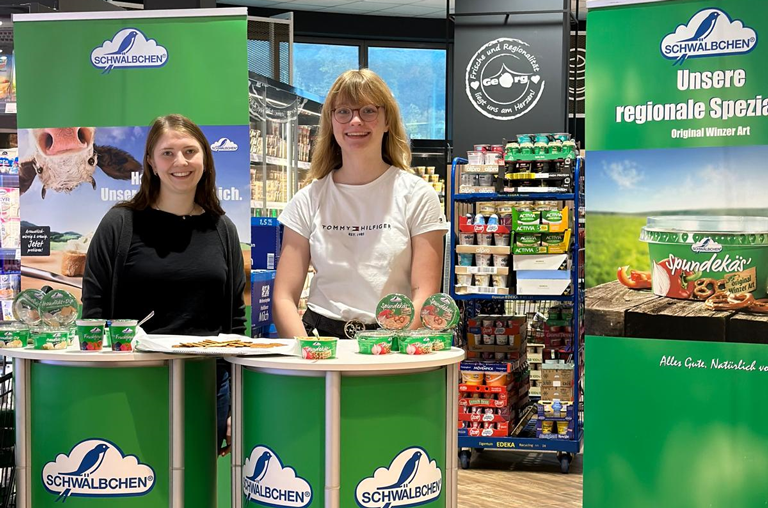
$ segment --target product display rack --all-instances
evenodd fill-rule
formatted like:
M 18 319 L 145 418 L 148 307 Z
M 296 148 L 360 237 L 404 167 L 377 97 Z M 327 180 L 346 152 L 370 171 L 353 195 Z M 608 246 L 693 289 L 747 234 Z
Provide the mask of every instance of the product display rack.
M 571 202 L 574 213 L 570 220 L 573 228 L 572 243 L 568 251 L 571 257 L 570 275 L 571 291 L 570 295 L 457 294 L 455 289 L 456 277 L 456 247 L 458 243 L 458 226 L 454 226 L 451 231 L 450 294 L 455 300 L 467 302 L 468 313 L 473 311 L 474 303 L 485 300 L 524 301 L 557 301 L 573 303 L 571 353 L 574 366 L 573 403 L 577 412 L 574 433 L 571 439 L 552 439 L 524 437 L 465 436 L 460 434 L 458 438 L 460 465 L 465 469 L 469 467 L 472 451 L 480 452 L 485 449 L 556 452 L 560 461 L 562 473 L 567 473 L 574 455 L 580 452 L 583 438 L 581 375 L 583 371 L 583 327 L 581 322 L 583 314 L 583 262 L 579 256 L 583 249 L 579 233 L 583 223 L 579 213 L 583 208 L 583 181 L 580 174 L 583 166 L 583 158 L 577 157 L 573 166 L 572 192 L 562 193 L 458 193 L 457 167 L 469 163 L 465 158 L 454 158 L 451 169 L 450 217 L 454 224 L 458 225 L 457 203 L 475 203 L 481 201 L 524 201 L 547 200 Z M 498 175 L 502 177 L 506 166 L 499 166 Z M 499 362 L 491 365 L 499 365 L 500 370 L 503 363 Z M 533 175 L 544 177 L 549 175 Z M 530 422 L 525 428 L 530 428 Z

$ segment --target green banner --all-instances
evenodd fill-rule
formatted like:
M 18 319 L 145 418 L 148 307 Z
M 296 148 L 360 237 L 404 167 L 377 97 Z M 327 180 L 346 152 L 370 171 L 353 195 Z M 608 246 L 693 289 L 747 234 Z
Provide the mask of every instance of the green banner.
M 762 479 L 768 467 L 768 434 L 763 430 L 767 419 L 765 384 L 768 377 L 768 348 L 761 345 L 670 341 L 587 336 L 586 355 L 590 359 L 585 406 L 589 437 L 584 453 L 584 508 L 646 508 L 652 506 L 682 508 L 725 508 L 765 506 L 768 502 L 768 486 Z
M 15 16 L 14 33 L 17 61 L 21 223 L 19 240 L 23 266 L 30 268 L 21 279 L 22 290 L 49 285 L 66 289 L 79 297 L 86 253 L 93 233 L 106 212 L 117 203 L 131 199 L 140 186 L 147 131 L 155 117 L 172 113 L 182 113 L 202 128 L 214 155 L 218 193 L 222 206 L 237 228 L 246 259 L 250 259 L 250 187 L 247 52 L 247 25 L 245 9 L 194 10 L 129 12 L 39 14 Z
M 768 42 L 760 39 L 765 33 L 768 37 L 768 4 L 751 0 L 731 0 L 705 3 L 698 0 L 683 0 L 622 7 L 590 10 L 590 28 L 587 44 L 587 131 L 586 138 L 590 150 L 606 150 L 756 145 L 768 143 Z

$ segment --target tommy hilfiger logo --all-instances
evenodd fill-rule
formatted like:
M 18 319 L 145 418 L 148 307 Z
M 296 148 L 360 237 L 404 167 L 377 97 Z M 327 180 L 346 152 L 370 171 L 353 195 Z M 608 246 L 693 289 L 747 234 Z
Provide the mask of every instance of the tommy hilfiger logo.
M 391 229 L 391 225 L 387 223 L 380 223 L 382 224 L 362 225 L 357 226 L 343 225 L 333 225 L 323 224 L 322 227 L 324 231 L 331 231 L 346 232 L 350 236 L 364 236 L 366 231 L 375 231 L 387 229 Z

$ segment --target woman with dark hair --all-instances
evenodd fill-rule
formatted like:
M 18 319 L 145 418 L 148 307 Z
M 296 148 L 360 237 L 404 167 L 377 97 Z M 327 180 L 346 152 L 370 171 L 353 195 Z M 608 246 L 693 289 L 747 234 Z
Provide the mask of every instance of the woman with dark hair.
M 149 130 L 144 157 L 144 169 L 139 191 L 130 201 L 118 204 L 105 215 L 94 235 L 87 254 L 83 286 L 83 318 L 140 319 L 154 311 L 154 317 L 142 326 L 149 333 L 207 336 L 222 333 L 245 333 L 245 308 L 243 294 L 246 285 L 242 252 L 236 228 L 230 219 L 225 216 L 216 193 L 214 160 L 210 145 L 199 127 L 182 115 L 168 115 L 156 119 Z M 218 444 L 225 438 L 229 406 L 229 377 L 225 362 L 217 364 L 218 398 Z

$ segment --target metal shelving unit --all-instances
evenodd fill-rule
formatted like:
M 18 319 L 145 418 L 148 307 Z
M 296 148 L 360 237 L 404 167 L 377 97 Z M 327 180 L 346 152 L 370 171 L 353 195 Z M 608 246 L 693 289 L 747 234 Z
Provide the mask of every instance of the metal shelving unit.
M 450 217 L 454 224 L 458 224 L 457 203 L 471 203 L 479 201 L 529 201 L 540 200 L 567 201 L 572 203 L 573 215 L 570 219 L 573 232 L 572 245 L 569 251 L 572 260 L 570 277 L 572 288 L 571 295 L 556 296 L 456 294 L 455 289 L 456 274 L 455 265 L 455 247 L 457 243 L 457 226 L 452 227 L 450 248 L 453 258 L 450 264 L 450 294 L 455 300 L 464 301 L 471 307 L 473 302 L 485 300 L 524 301 L 539 302 L 564 301 L 573 302 L 573 336 L 571 350 L 565 352 L 571 354 L 574 365 L 574 402 L 577 418 L 573 439 L 547 439 L 531 437 L 474 437 L 458 435 L 460 465 L 468 469 L 472 451 L 478 452 L 484 449 L 497 449 L 517 451 L 539 451 L 556 452 L 560 461 L 562 473 L 567 473 L 574 455 L 580 452 L 583 439 L 581 368 L 583 356 L 582 320 L 583 308 L 583 267 L 579 260 L 579 255 L 583 248 L 580 244 L 579 232 L 582 222 L 578 211 L 583 206 L 584 192 L 580 180 L 583 161 L 582 157 L 577 157 L 574 167 L 573 192 L 560 194 L 546 193 L 506 194 L 487 193 L 475 194 L 461 194 L 456 192 L 457 186 L 451 185 L 450 208 Z M 457 166 L 469 162 L 462 158 L 455 158 L 452 163 L 451 182 L 456 183 Z M 530 422 L 525 429 L 530 429 Z

